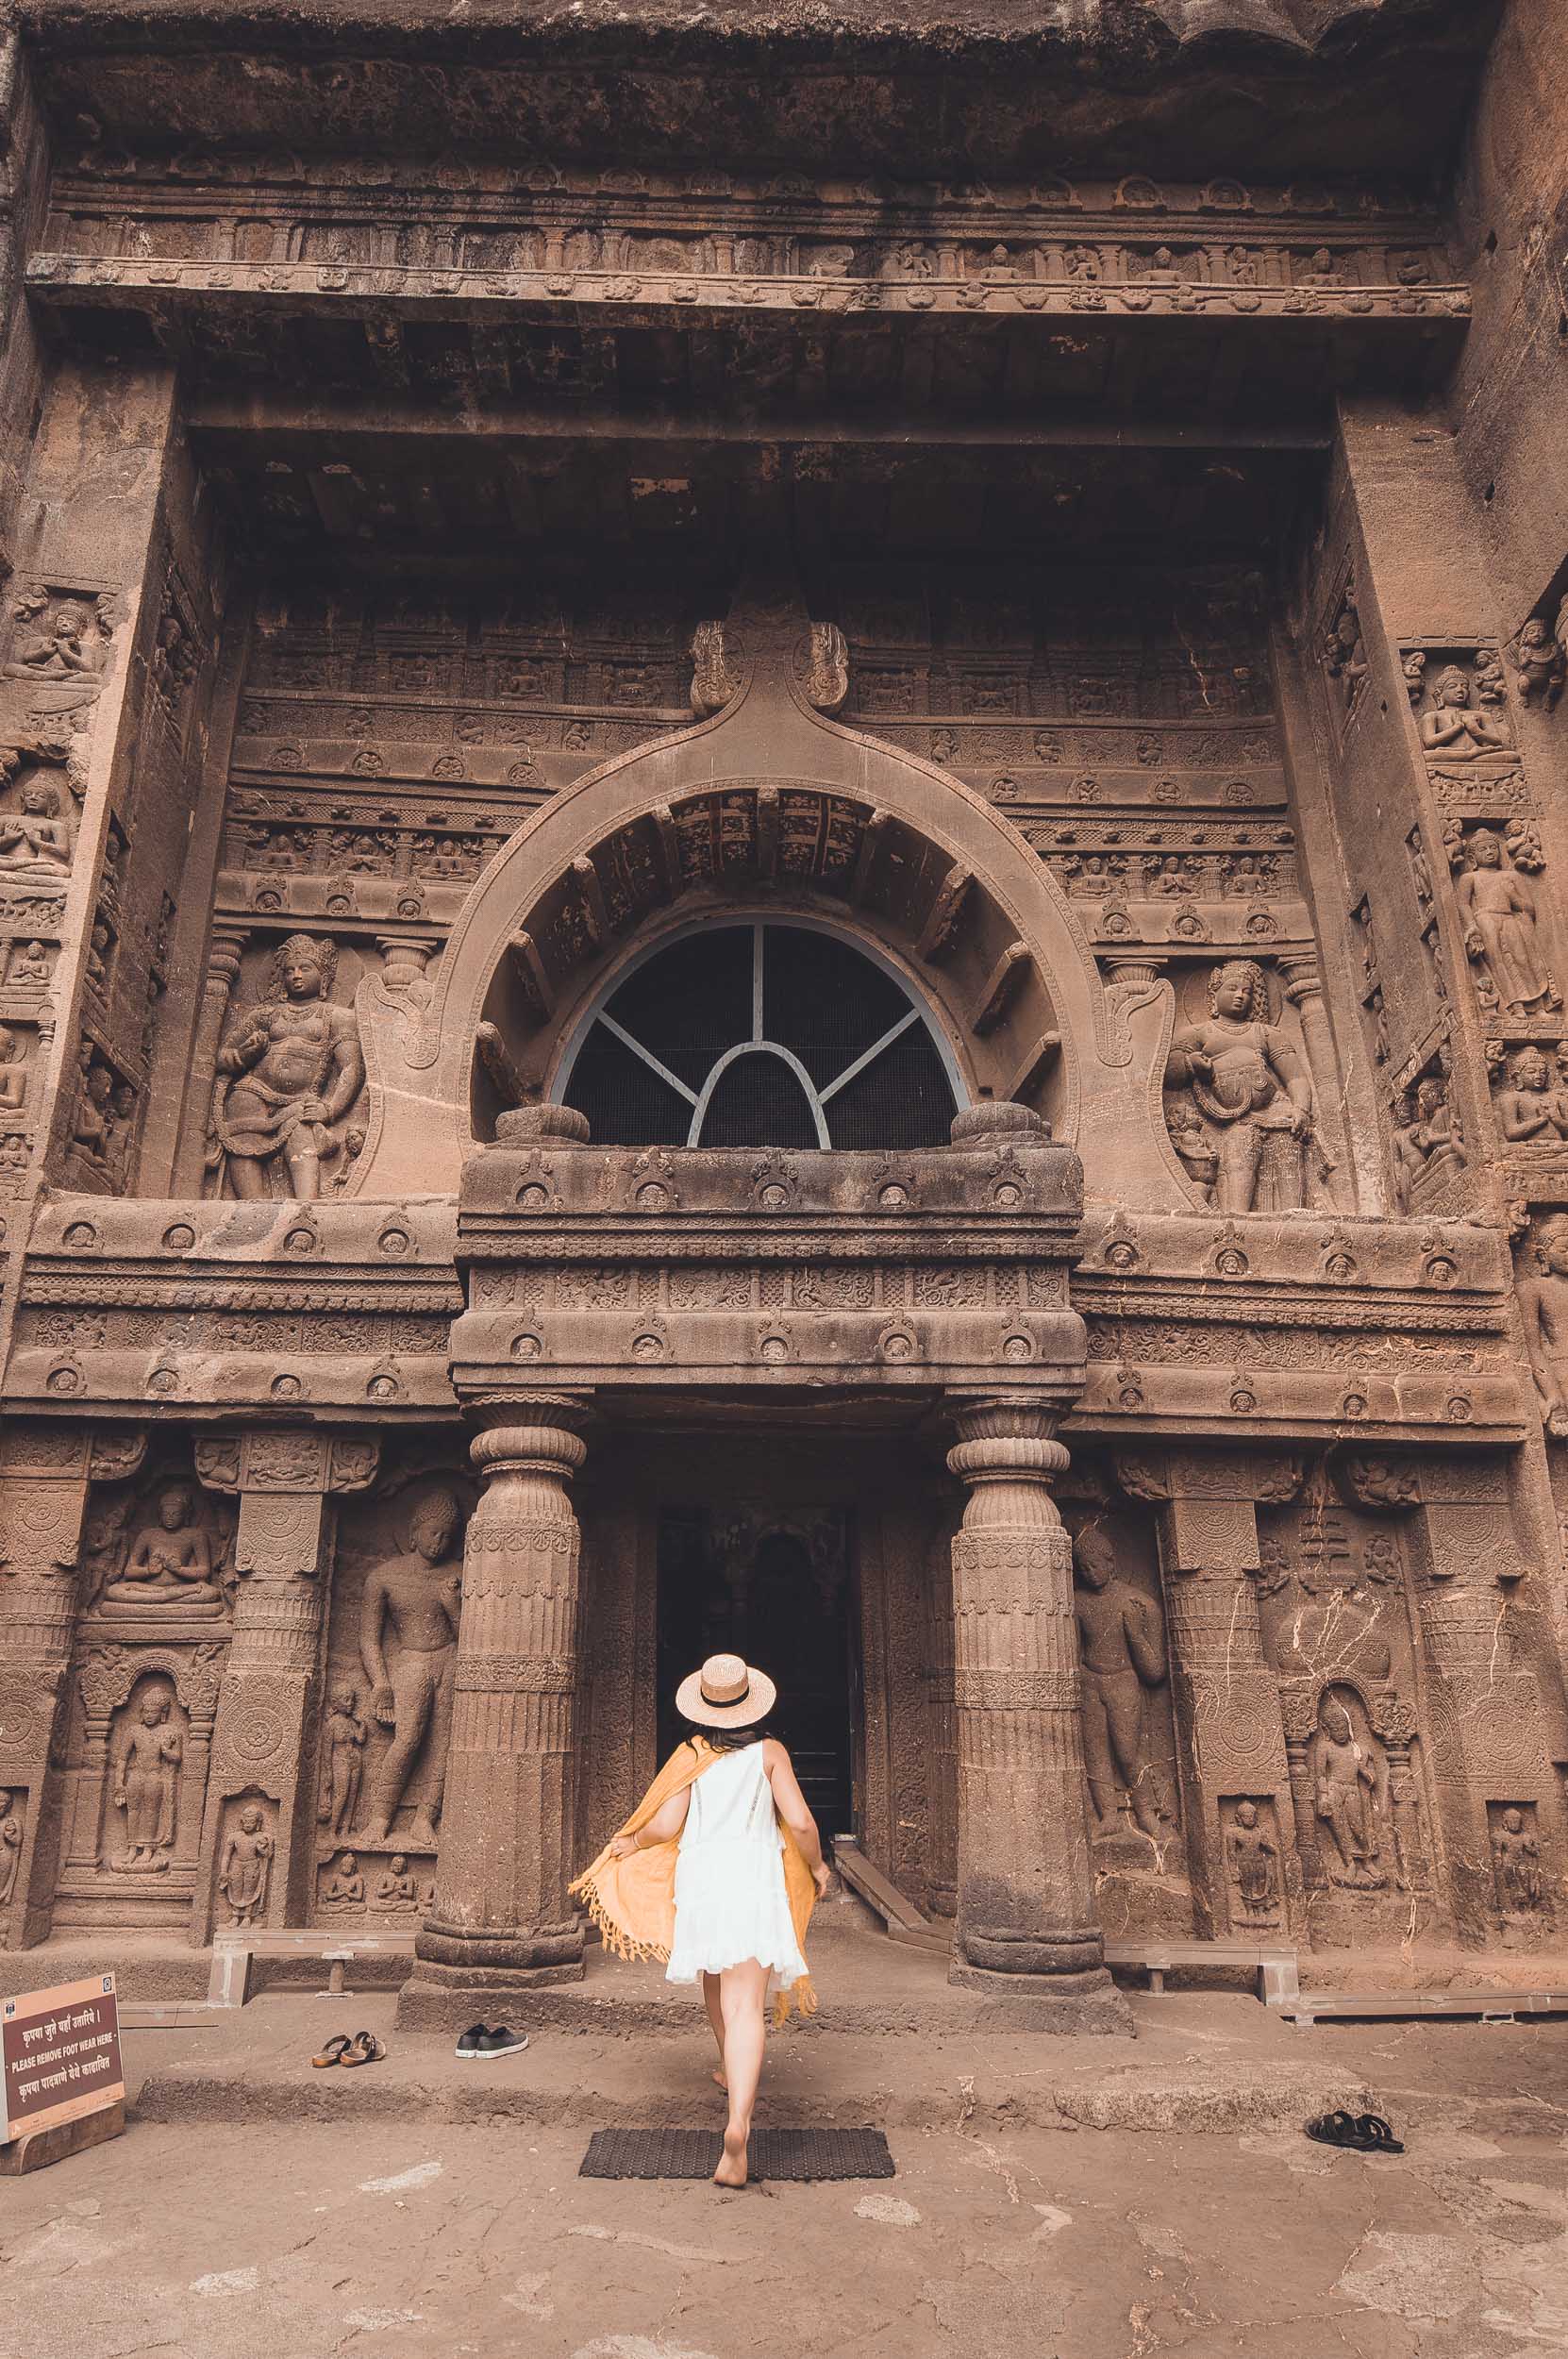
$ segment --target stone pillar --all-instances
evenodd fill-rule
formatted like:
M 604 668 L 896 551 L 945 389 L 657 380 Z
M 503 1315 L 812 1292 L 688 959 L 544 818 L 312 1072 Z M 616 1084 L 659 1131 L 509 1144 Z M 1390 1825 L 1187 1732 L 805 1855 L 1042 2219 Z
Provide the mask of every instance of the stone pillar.
M 926 1681 L 928 1704 L 927 1805 L 929 1815 L 927 1895 L 931 1913 L 950 1919 L 956 1915 L 958 1865 L 958 1778 L 955 1693 L 955 1651 L 951 1543 L 942 1531 L 933 1544 L 926 1568 Z
M 1281 1832 L 1298 1823 L 1277 1681 L 1263 1654 L 1256 1583 L 1259 1566 L 1256 1502 L 1289 1498 L 1299 1484 L 1300 1471 L 1293 1464 L 1218 1451 L 1121 1456 L 1117 1479 L 1131 1495 L 1157 1502 L 1177 1749 L 1196 1931 L 1209 1938 L 1232 1931 L 1221 1806 L 1224 1801 L 1273 1799 Z M 1287 1909 L 1299 1911 L 1300 1876 L 1284 1861 Z
M 208 1127 L 216 1075 L 216 1062 L 247 935 L 244 929 L 218 924 L 212 932 L 190 1059 L 190 1086 L 186 1096 L 184 1121 L 176 1157 L 175 1182 L 192 1195 L 201 1194 Z
M 1537 1673 L 1526 1666 L 1540 1643 L 1519 1630 L 1530 1569 L 1513 1528 L 1506 1462 L 1477 1454 L 1474 1459 L 1422 1457 L 1413 1463 L 1422 1503 L 1408 1528 L 1416 1595 L 1423 1672 L 1419 1732 L 1428 1752 L 1449 1897 L 1461 1940 L 1484 1942 L 1496 1913 L 1487 1802 L 1537 1805 L 1547 1874 L 1563 1850 L 1563 1798 L 1552 1770 L 1553 1746 Z
M 454 1714 L 434 1904 L 415 1945 L 419 1965 L 399 2003 L 400 2024 L 446 2024 L 532 1986 L 577 1980 L 583 1974 L 583 1924 L 566 1888 L 574 1870 L 574 1730 L 577 1681 L 580 1531 L 567 1487 L 587 1455 L 577 1430 L 588 1405 L 580 1396 L 545 1394 L 517 1397 L 473 1443 L 473 1456 L 486 1485 L 467 1530 Z
M 1069 1464 L 1066 1449 L 1051 1437 L 1060 1408 L 1025 1393 L 954 1401 L 959 1440 L 947 1464 L 970 1487 L 962 1525 L 952 1544 L 959 1814 L 956 1982 L 1040 1998 L 1048 2011 L 1042 2027 L 1074 2031 L 1131 2031 L 1130 2013 L 1107 1973 L 1092 1889 L 1070 1540 L 1049 1492 L 1049 1478 Z
M 79 1562 L 91 1480 L 118 1480 L 137 1471 L 145 1440 L 140 1432 L 93 1436 L 86 1427 L 34 1425 L 17 1419 L 0 1436 L 0 1785 L 22 1836 L 8 1899 L 0 1911 L 0 1948 L 31 1946 L 48 1936 L 64 1827 L 64 1783 L 52 1765 L 79 1610 Z
M 328 1497 L 334 1492 L 364 1489 L 377 1472 L 377 1443 L 370 1438 L 284 1427 L 196 1442 L 196 1465 L 204 1482 L 240 1495 L 235 1566 L 239 1579 L 225 1673 L 218 1702 L 191 1936 L 200 1946 L 229 1918 L 224 1897 L 216 1888 L 225 1844 L 240 1810 L 252 1801 L 260 1808 L 274 1849 L 264 1910 L 255 1921 L 275 1926 L 302 1922 L 309 1912 L 314 1863 L 316 1782 L 313 1748 L 326 1583 L 321 1577 Z
M 1354 1209 L 1354 1197 L 1346 1164 L 1347 1150 L 1340 1100 L 1338 1066 L 1317 957 L 1301 955 L 1279 959 L 1278 969 L 1286 997 L 1298 1011 L 1313 1091 L 1315 1123 L 1321 1146 L 1335 1169 L 1328 1185 L 1333 1203 L 1343 1209 Z

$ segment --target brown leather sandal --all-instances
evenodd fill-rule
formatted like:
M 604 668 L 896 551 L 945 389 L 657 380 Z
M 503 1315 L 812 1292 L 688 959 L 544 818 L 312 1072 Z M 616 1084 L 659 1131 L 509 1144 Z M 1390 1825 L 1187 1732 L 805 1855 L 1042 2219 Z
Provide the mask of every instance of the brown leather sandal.
M 313 2068 L 328 2068 L 347 2060 L 346 2052 L 352 2045 L 352 2036 L 343 2033 L 329 2038 L 324 2047 L 323 2051 L 312 2058 Z
M 368 2031 L 361 2031 L 355 2034 L 340 2060 L 345 2067 L 355 2067 L 384 2060 L 386 2053 L 384 2046 L 374 2033 Z

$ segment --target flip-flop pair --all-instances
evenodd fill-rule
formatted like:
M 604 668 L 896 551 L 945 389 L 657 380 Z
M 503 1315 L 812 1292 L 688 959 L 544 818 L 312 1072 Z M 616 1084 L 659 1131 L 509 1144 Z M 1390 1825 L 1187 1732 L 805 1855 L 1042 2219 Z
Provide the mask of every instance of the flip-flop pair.
M 1384 2117 L 1372 2113 L 1354 2117 L 1343 2108 L 1314 2118 L 1306 2125 L 1306 2134 L 1316 2142 L 1353 2151 L 1400 2153 L 1405 2150 L 1403 2142 L 1394 2137 L 1391 2126 Z
M 341 2064 L 345 2067 L 357 2067 L 385 2059 L 385 2047 L 372 2032 L 361 2031 L 354 2034 L 338 2034 L 327 2040 L 322 2051 L 311 2059 L 314 2068 L 327 2068 Z

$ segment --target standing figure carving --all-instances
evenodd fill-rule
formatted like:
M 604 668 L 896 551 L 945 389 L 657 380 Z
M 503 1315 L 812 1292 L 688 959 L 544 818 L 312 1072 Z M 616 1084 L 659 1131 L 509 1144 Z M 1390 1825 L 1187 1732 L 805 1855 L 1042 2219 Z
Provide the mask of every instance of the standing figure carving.
M 1316 1817 L 1326 1831 L 1339 1863 L 1338 1872 L 1329 1865 L 1334 1882 L 1359 1887 L 1380 1886 L 1385 1881 L 1378 1869 L 1381 1849 L 1376 1809 L 1386 1784 L 1386 1770 L 1373 1740 L 1360 1740 L 1348 1707 L 1331 1692 L 1325 1695 L 1311 1742 L 1309 1759 Z
M 426 1747 L 426 1794 L 417 1802 L 407 1843 L 412 1850 L 436 1850 L 451 1719 L 461 1589 L 461 1558 L 453 1551 L 460 1516 L 454 1494 L 440 1488 L 420 1500 L 409 1520 L 408 1553 L 387 1561 L 367 1578 L 361 1610 L 360 1654 L 371 1690 L 371 1713 L 377 1723 L 392 1731 L 392 1740 L 373 1777 L 369 1816 L 360 1842 L 369 1849 L 386 1843 L 422 1746 Z
M 321 1195 L 322 1165 L 342 1150 L 341 1128 L 365 1086 L 365 1065 L 353 1012 L 329 1001 L 339 954 L 333 942 L 296 933 L 275 951 L 268 995 L 233 1031 L 219 1052 L 208 1165 L 242 1200 L 279 1196 L 309 1202 Z
M 181 1734 L 171 1719 L 171 1702 L 168 1694 L 151 1690 L 142 1697 L 116 1749 L 112 1765 L 112 1799 L 114 1807 L 125 1814 L 126 1849 L 110 1863 L 117 1872 L 163 1872 L 168 1870 L 176 1830 L 178 1775 L 184 1753 Z
M 9 1791 L 0 1791 L 0 1909 L 10 1900 L 15 1884 L 24 1835 L 23 1822 L 13 1804 L 13 1799 Z
M 1546 1431 L 1558 1439 L 1568 1438 L 1568 1216 L 1559 1216 L 1543 1223 L 1533 1246 L 1538 1275 L 1519 1278 L 1518 1294 L 1525 1328 L 1526 1347 Z
M 1097 1832 L 1109 1835 L 1117 1828 L 1119 1789 L 1126 1788 L 1137 1827 L 1156 1838 L 1171 1824 L 1171 1811 L 1161 1773 L 1150 1755 L 1148 1698 L 1165 1683 L 1168 1666 L 1159 1613 L 1118 1574 L 1113 1542 L 1104 1529 L 1092 1524 L 1077 1534 L 1073 1547 L 1078 1581 L 1076 1607 L 1082 1674 L 1082 1720 L 1087 1779 Z
M 1526 1827 L 1523 1812 L 1515 1805 L 1504 1810 L 1500 1824 L 1493 1829 L 1492 1843 L 1498 1899 L 1505 1917 L 1532 1917 L 1540 1913 L 1544 1899 L 1539 1842 L 1532 1830 Z
M 1260 1822 L 1258 1807 L 1250 1799 L 1239 1802 L 1226 1843 L 1232 1878 L 1243 1915 L 1252 1918 L 1266 1918 L 1275 1913 L 1278 1899 L 1277 1847 Z
M 1493 828 L 1479 828 L 1463 842 L 1463 864 L 1455 873 L 1454 891 L 1461 915 L 1465 951 L 1472 961 L 1481 964 L 1502 1009 L 1515 1014 L 1539 1007 L 1553 1009 L 1561 1002 L 1539 958 L 1535 905 L 1529 883 L 1509 857 L 1503 839 Z
M 1168 1087 L 1186 1090 L 1215 1140 L 1218 1159 L 1216 1203 L 1225 1213 L 1300 1209 L 1307 1204 L 1306 1148 L 1312 1136 L 1313 1092 L 1305 1060 L 1280 1026 L 1268 1021 L 1264 973 L 1254 961 L 1231 961 L 1213 969 L 1209 983 L 1210 1017 L 1207 1022 L 1179 1029 L 1174 1036 L 1166 1075 Z
M 344 1683 L 333 1688 L 324 1735 L 326 1764 L 318 1819 L 337 1837 L 351 1832 L 360 1796 L 367 1727 L 359 1711 L 359 1692 L 352 1684 Z
M 217 1886 L 229 1901 L 231 1923 L 237 1926 L 252 1925 L 264 1913 L 272 1861 L 275 1849 L 273 1838 L 266 1831 L 264 1813 L 254 1802 L 241 1810 L 238 1830 L 229 1835 L 224 1849 Z

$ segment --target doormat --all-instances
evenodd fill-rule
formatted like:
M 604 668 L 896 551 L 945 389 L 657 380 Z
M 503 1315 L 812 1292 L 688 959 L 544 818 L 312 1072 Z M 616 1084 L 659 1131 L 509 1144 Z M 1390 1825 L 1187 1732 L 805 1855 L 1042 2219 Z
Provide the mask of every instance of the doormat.
M 809 2182 L 892 2178 L 896 2171 L 884 2133 L 870 2128 L 840 2129 L 759 2128 L 752 2133 L 748 2169 L 753 2180 Z M 716 2131 L 660 2125 L 653 2128 L 609 2128 L 593 2133 L 578 2176 L 610 2179 L 709 2180 L 722 2155 L 722 2135 Z

